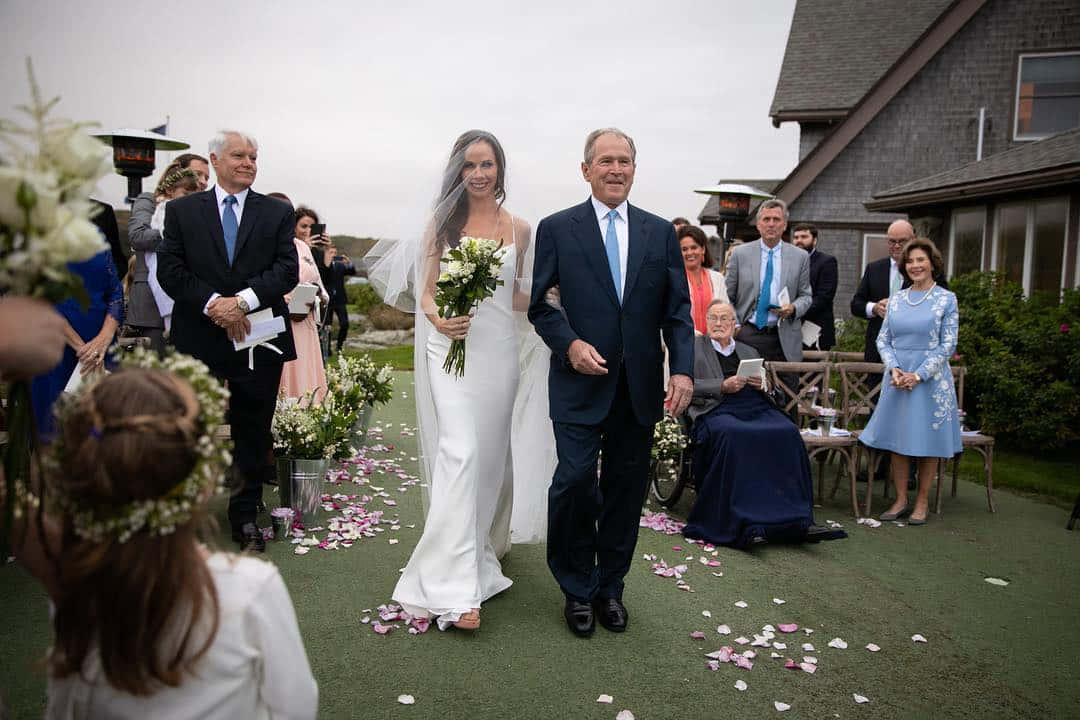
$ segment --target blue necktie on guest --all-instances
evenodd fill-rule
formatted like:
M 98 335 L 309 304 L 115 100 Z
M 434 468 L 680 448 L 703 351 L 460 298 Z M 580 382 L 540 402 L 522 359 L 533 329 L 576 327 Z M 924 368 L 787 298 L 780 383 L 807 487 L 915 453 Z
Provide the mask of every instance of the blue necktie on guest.
M 615 225 L 615 221 L 619 216 L 617 210 L 612 210 L 607 214 L 608 222 L 605 237 L 605 247 L 610 270 L 616 293 L 621 304 L 622 298 L 621 267 L 617 234 Z
M 238 232 L 238 223 L 233 207 L 237 202 L 236 196 L 228 195 L 224 200 L 225 206 L 222 215 L 222 226 L 226 249 L 227 259 L 230 267 L 234 261 L 235 248 Z
M 754 323 L 759 329 L 766 329 L 768 322 L 768 316 L 771 297 L 771 288 L 773 276 L 773 256 L 776 248 L 768 251 L 768 256 L 764 278 L 758 300 Z

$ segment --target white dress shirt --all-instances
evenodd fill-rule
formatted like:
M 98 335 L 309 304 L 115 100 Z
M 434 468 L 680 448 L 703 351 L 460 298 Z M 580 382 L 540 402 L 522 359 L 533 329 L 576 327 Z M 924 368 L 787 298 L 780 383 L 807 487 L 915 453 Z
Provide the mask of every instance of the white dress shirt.
M 892 287 L 895 286 L 902 289 L 903 282 L 903 278 L 899 271 L 898 264 L 895 260 L 890 257 L 890 267 L 889 278 L 890 296 L 892 293 Z M 877 302 L 867 302 L 865 310 L 867 319 L 874 317 L 873 310 Z
M 255 292 L 250 288 L 246 288 L 235 294 L 246 302 L 251 312 L 260 307 L 260 302 Z M 238 231 L 241 223 L 243 211 L 249 189 L 233 194 L 237 201 L 233 209 L 236 217 Z M 215 185 L 214 190 L 216 198 L 219 220 L 223 218 L 225 199 L 230 194 L 219 186 Z M 210 297 L 204 307 L 204 314 L 209 315 L 209 305 L 221 295 L 215 292 Z
M 618 214 L 615 225 L 618 247 L 620 267 L 620 279 L 619 296 L 622 297 L 625 285 L 628 251 L 628 202 L 624 200 L 617 208 L 611 208 L 593 196 L 591 199 L 597 216 L 597 220 L 602 239 L 606 240 L 608 225 L 610 221 L 607 216 L 610 211 L 614 209 Z
M 735 350 L 735 342 L 734 337 L 730 337 L 728 345 L 722 346 L 717 340 L 710 338 L 712 345 L 716 351 L 728 358 Z
M 770 288 L 770 294 L 769 305 L 774 306 L 779 306 L 779 293 L 782 287 L 781 279 L 782 273 L 782 240 L 777 243 L 775 247 L 770 249 L 763 240 L 759 240 L 761 251 L 761 264 L 759 278 L 759 291 L 764 282 L 770 250 L 772 250 L 773 262 L 773 273 Z M 768 314 L 767 326 L 773 326 L 777 325 L 779 318 L 774 310 L 770 310 Z M 753 310 L 756 314 L 756 302 Z

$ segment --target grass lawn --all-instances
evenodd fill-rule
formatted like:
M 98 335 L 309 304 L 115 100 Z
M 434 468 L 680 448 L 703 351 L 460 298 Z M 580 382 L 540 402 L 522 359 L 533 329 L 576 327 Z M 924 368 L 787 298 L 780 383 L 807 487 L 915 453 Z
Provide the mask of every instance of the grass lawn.
M 412 371 L 414 367 L 413 346 L 409 345 L 399 346 L 374 350 L 344 350 L 345 353 L 351 356 L 360 355 L 369 355 L 377 365 L 390 364 L 395 370 Z
M 360 620 L 367 610 L 387 601 L 423 525 L 418 487 L 400 490 L 397 477 L 375 474 L 362 486 L 344 484 L 333 492 L 370 493 L 381 486 L 398 504 L 387 509 L 387 531 L 345 550 L 318 550 L 299 557 L 288 543 L 271 543 L 266 558 L 278 565 L 293 598 L 311 666 L 320 685 L 320 718 L 558 719 L 613 720 L 620 710 L 630 709 L 638 720 L 711 720 L 719 717 L 775 717 L 774 700 L 791 705 L 783 718 L 1064 718 L 1080 716 L 1080 645 L 1076 622 L 1080 585 L 1080 533 L 1063 529 L 1069 513 L 1060 507 L 1005 492 L 995 493 L 998 513 L 987 513 L 983 488 L 966 480 L 925 527 L 859 526 L 848 516 L 846 488 L 815 513 L 817 522 L 840 521 L 851 536 L 847 540 L 797 547 L 763 547 L 748 553 L 720 548 L 714 556 L 678 537 L 642 529 L 624 597 L 631 615 L 629 631 L 617 636 L 601 629 L 588 641 L 573 637 L 563 624 L 561 596 L 546 567 L 543 546 L 515 546 L 502 562 L 516 585 L 484 606 L 482 627 L 476 634 L 431 631 L 414 637 L 401 628 L 381 637 Z M 15 718 L 42 716 L 45 680 L 37 663 L 49 641 L 45 595 L 17 566 L 0 567 L 0 678 Z M 416 438 L 406 431 L 415 424 L 409 373 L 397 373 L 395 399 L 374 417 L 391 449 L 371 456 L 396 459 L 408 473 L 416 473 Z M 786 649 L 758 648 L 751 671 L 726 664 L 709 671 L 704 654 L 782 622 L 799 624 L 797 633 L 775 637 Z M 645 554 L 689 566 L 683 577 L 693 592 L 679 590 L 674 580 L 654 575 Z M 783 668 L 784 657 L 800 661 L 805 654 L 819 658 L 815 674 Z M 694 497 L 688 492 L 673 514 L 684 515 Z M 398 705 L 400 694 L 414 695 L 415 706 Z M 700 564 L 701 556 L 720 560 L 720 568 Z M 601 693 L 615 696 L 612 705 L 595 702 Z M 832 638 L 843 638 L 846 650 L 827 646 Z M 1009 581 L 1004 587 L 986 583 L 987 576 Z M 719 624 L 730 625 L 731 635 L 717 635 Z M 856 705 L 853 694 L 869 697 L 869 704 Z M 740 678 L 749 686 L 743 693 L 733 687 Z M 705 640 L 691 639 L 692 631 L 703 631 Z M 885 507 L 879 496 L 874 499 L 876 513 Z

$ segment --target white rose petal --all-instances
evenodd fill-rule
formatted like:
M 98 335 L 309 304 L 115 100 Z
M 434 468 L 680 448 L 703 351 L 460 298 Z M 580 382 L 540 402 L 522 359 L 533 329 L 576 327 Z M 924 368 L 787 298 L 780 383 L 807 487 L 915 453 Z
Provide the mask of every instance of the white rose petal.
M 920 634 L 916 634 L 911 637 L 913 642 L 920 643 L 926 643 L 928 642 L 926 638 Z
M 712 613 L 710 611 L 706 610 L 702 611 L 702 615 L 707 618 L 711 618 L 712 617 Z
M 880 648 L 879 646 L 873 643 L 870 643 L 865 646 L 868 651 L 873 652 L 877 652 L 881 649 Z
M 400 704 L 407 705 L 411 705 L 415 704 L 415 698 L 411 695 L 399 695 L 397 700 Z
M 741 692 L 746 690 L 748 686 L 744 680 L 739 679 L 735 683 L 735 688 Z
M 858 704 L 862 704 L 870 702 L 867 697 L 860 695 L 856 693 L 853 694 L 854 701 Z
M 622 710 L 616 715 L 616 720 L 635 720 L 633 713 L 629 710 Z
M 779 712 L 783 712 L 789 710 L 791 706 L 789 704 L 778 701 L 774 701 L 774 705 L 775 709 Z
M 613 697 L 609 695 L 605 694 L 600 694 L 596 701 L 598 703 L 611 704 L 613 701 Z
M 741 601 L 741 600 L 734 603 L 735 606 L 740 608 L 744 608 L 748 607 L 748 605 L 745 601 Z
M 779 605 L 785 604 L 786 602 L 785 600 L 778 598 L 773 598 L 773 603 Z
M 828 642 L 828 646 L 838 649 L 846 649 L 848 646 L 847 642 L 837 637 Z
M 732 632 L 729 626 L 724 624 L 718 626 L 716 630 L 718 634 L 724 635 L 728 635 Z

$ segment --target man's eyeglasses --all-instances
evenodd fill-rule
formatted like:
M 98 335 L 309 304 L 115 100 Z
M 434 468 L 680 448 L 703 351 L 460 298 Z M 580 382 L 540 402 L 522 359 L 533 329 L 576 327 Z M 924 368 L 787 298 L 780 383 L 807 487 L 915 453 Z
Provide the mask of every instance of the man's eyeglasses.
M 709 322 L 717 324 L 724 323 L 735 323 L 734 319 L 727 315 L 721 316 L 711 315 L 707 315 L 705 319 Z
M 901 246 L 909 242 L 910 238 L 904 239 L 898 239 L 888 238 L 887 242 L 891 246 Z

